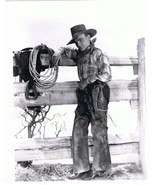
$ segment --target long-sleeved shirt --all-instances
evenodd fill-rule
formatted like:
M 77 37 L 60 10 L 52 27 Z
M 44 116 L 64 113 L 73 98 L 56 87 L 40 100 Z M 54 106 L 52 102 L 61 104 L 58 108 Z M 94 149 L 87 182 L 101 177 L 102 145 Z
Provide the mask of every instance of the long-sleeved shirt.
M 71 50 L 71 53 L 70 58 L 72 58 L 75 62 L 77 66 L 78 72 L 78 74 L 80 81 L 87 80 L 88 83 L 92 83 L 97 80 L 104 82 L 106 82 L 110 81 L 112 77 L 111 72 L 111 68 L 110 66 L 108 57 L 104 54 L 103 53 L 100 49 L 93 46 L 92 46 L 87 49 L 87 50 L 83 52 L 79 52 L 78 50 Z

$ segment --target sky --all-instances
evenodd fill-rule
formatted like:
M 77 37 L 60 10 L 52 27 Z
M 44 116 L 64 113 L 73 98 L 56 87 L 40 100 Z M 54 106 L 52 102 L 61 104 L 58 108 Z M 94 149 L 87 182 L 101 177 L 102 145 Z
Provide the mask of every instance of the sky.
M 143 0 L 105 0 L 101 1 L 97 0 L 98 1 L 38 1 L 18 2 L 20 1 L 6 2 L 6 20 L 7 44 L 8 50 L 19 50 L 25 47 L 38 45 L 44 42 L 48 46 L 52 48 L 56 51 L 61 47 L 66 45 L 71 38 L 70 28 L 75 25 L 81 23 L 85 24 L 87 28 L 93 28 L 97 30 L 97 40 L 96 45 L 104 50 L 108 55 L 125 56 L 137 56 L 136 50 L 137 40 L 142 37 L 145 37 L 147 29 L 146 25 L 147 23 L 147 8 L 148 4 Z

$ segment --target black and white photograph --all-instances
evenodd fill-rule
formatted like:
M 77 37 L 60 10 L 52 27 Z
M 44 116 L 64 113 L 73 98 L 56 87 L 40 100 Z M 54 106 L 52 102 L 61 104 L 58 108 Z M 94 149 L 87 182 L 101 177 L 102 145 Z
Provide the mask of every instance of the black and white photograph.
M 147 55 L 148 13 L 149 2 L 145 0 L 115 0 L 57 1 L 49 0 L 45 1 L 33 0 L 5 0 L 5 52 L 7 64 L 7 77 L 5 86 L 9 82 L 9 90 L 5 91 L 8 98 L 7 105 L 5 148 L 7 161 L 6 166 L 8 174 L 5 178 L 6 184 L 17 183 L 55 182 L 60 183 L 105 183 L 123 181 L 130 181 L 147 183 L 150 162 L 147 148 L 151 147 L 147 144 L 148 137 L 147 98 L 146 94 L 149 89 L 147 82 L 147 68 L 149 64 Z

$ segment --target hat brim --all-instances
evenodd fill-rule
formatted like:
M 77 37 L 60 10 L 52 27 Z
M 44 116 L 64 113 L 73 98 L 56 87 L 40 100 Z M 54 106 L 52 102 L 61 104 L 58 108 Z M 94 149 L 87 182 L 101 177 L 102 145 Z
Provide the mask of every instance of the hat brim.
M 77 33 L 79 34 L 75 34 L 77 35 L 73 37 L 67 44 L 67 45 L 75 43 L 75 39 L 80 35 L 84 33 L 87 34 L 89 34 L 91 38 L 92 37 L 95 35 L 96 35 L 97 31 L 94 29 L 89 29 L 84 31 Z

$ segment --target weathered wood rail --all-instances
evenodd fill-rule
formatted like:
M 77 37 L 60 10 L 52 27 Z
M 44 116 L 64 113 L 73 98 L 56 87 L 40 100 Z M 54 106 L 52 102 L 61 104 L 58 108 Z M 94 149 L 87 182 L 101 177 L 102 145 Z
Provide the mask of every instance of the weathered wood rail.
M 72 138 L 70 137 L 59 137 L 57 138 L 30 138 L 27 140 L 18 140 L 18 142 L 16 142 L 15 159 L 17 161 L 25 161 L 34 160 L 32 161 L 41 160 L 48 160 L 61 159 L 72 158 Z M 113 164 L 114 163 L 138 163 L 139 143 L 139 139 L 137 135 L 131 134 L 127 134 L 129 135 L 109 135 L 109 139 L 110 151 Z M 91 157 L 93 156 L 93 138 L 89 136 L 88 141 L 90 158 Z
M 136 162 L 141 164 L 143 170 L 145 169 L 144 150 L 143 142 L 145 133 L 145 80 L 145 65 L 144 38 L 138 40 L 137 50 L 138 58 L 130 57 L 126 58 L 110 57 L 110 65 L 113 66 L 123 67 L 124 66 L 133 66 L 133 74 L 138 76 L 133 80 L 112 80 L 109 84 L 111 90 L 111 94 L 110 101 L 129 101 L 133 103 L 138 109 L 139 125 L 139 135 L 125 135 L 119 136 L 113 135 L 109 135 L 110 150 L 112 157 L 112 162 L 119 162 L 117 163 L 126 162 Z M 71 149 L 71 137 L 64 137 L 62 138 L 46 138 L 42 139 L 36 138 L 27 139 L 26 141 L 18 141 L 15 150 L 15 161 L 40 160 L 49 160 L 67 158 L 72 158 Z M 49 89 L 44 90 L 37 88 L 37 90 L 42 94 L 35 100 L 26 100 L 24 95 L 26 84 L 24 83 L 14 83 L 14 106 L 22 107 L 26 106 L 47 105 L 77 104 L 75 91 L 79 82 L 65 82 L 63 83 L 55 83 L 55 85 Z M 93 153 L 93 142 L 92 138 L 89 138 L 90 157 Z M 72 61 L 68 62 L 65 58 L 61 66 L 73 66 Z M 115 159 L 118 157 L 118 160 Z
M 25 98 L 24 91 L 25 93 L 26 84 L 24 83 L 14 83 L 14 96 L 15 94 L 14 101 L 15 99 L 14 104 L 16 106 L 21 106 L 19 107 L 26 106 L 45 105 L 53 105 L 72 104 L 76 104 L 77 102 L 76 95 L 75 91 L 78 85 L 78 82 L 62 82 L 64 83 L 58 82 L 60 83 L 57 83 L 52 87 L 46 90 L 41 89 L 37 88 L 38 92 L 42 92 L 42 93 L 46 92 L 47 93 L 43 95 L 38 97 L 37 100 L 26 100 Z M 133 80 L 114 80 L 110 82 L 109 83 L 109 84 L 111 90 L 110 101 L 121 101 L 138 100 L 138 83 L 137 79 Z
M 37 88 L 37 92 L 46 93 L 43 95 L 38 97 L 37 100 L 26 100 L 24 96 L 26 85 L 25 83 L 14 83 L 14 105 L 17 106 L 22 107 L 26 106 L 47 105 L 53 105 L 72 104 L 76 104 L 77 102 L 75 91 L 78 85 L 78 82 L 73 81 L 69 81 L 71 82 L 56 83 L 50 88 L 45 90 Z M 112 80 L 109 84 L 111 90 L 110 101 L 127 101 L 138 100 L 138 83 L 137 79 L 133 80 L 125 80 L 121 79 L 123 80 Z M 123 58 L 113 57 L 109 57 L 110 59 L 110 65 L 113 66 L 132 66 L 133 68 L 133 73 L 137 75 L 137 69 L 136 71 L 138 64 L 138 58 L 131 57 Z M 63 58 L 63 63 L 62 61 L 61 66 L 74 66 L 74 64 L 70 59 L 69 63 L 66 58 Z

